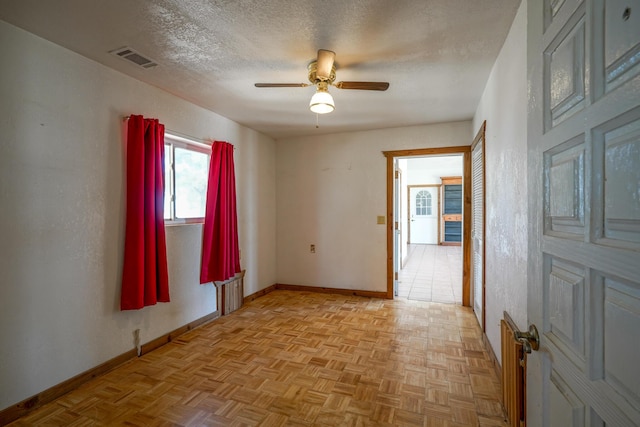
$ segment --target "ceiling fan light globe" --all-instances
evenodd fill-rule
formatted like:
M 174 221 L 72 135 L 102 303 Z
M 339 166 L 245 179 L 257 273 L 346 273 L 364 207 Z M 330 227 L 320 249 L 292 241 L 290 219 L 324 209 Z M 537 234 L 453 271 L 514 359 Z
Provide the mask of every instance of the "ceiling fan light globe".
M 334 111 L 335 107 L 334 101 L 332 97 L 328 92 L 324 91 L 317 91 L 312 97 L 309 105 L 312 112 L 319 114 L 325 114 Z

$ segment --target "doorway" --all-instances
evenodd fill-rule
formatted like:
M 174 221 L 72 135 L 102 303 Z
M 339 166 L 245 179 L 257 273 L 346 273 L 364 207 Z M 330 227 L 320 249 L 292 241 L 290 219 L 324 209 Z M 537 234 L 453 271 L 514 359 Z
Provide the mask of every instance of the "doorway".
M 391 151 L 383 152 L 387 160 L 387 210 L 388 214 L 387 229 L 387 297 L 392 299 L 398 288 L 399 272 L 398 266 L 402 264 L 395 257 L 395 250 L 401 243 L 396 240 L 402 236 L 401 227 L 404 222 L 399 212 L 396 194 L 394 190 L 398 185 L 395 180 L 402 175 L 398 171 L 398 162 L 402 159 L 407 159 L 425 157 L 459 155 L 462 160 L 462 175 L 461 179 L 463 183 L 469 183 L 471 170 L 470 153 L 470 146 L 450 147 Z M 458 248 L 461 253 L 461 263 L 460 268 L 462 279 L 462 288 L 461 303 L 465 306 L 470 306 L 470 262 L 471 258 L 470 231 L 471 226 L 470 215 L 461 214 L 460 219 L 462 233 L 461 242 Z M 471 212 L 471 192 L 469 184 L 462 186 L 462 210 L 467 213 Z M 429 245 L 429 247 L 439 247 L 442 245 Z M 402 252 L 408 254 L 410 248 Z M 441 232 L 438 239 L 442 239 Z M 427 199 L 426 194 L 422 194 Z
M 462 186 L 463 158 L 461 154 L 451 154 L 444 156 L 416 156 L 397 159 L 397 167 L 400 172 L 402 184 L 396 186 L 395 197 L 400 200 L 397 216 L 400 220 L 402 244 L 403 252 L 396 257 L 402 257 L 397 282 L 396 297 L 422 301 L 462 304 L 462 251 L 461 242 Z M 457 239 L 452 237 L 451 230 L 457 228 Z

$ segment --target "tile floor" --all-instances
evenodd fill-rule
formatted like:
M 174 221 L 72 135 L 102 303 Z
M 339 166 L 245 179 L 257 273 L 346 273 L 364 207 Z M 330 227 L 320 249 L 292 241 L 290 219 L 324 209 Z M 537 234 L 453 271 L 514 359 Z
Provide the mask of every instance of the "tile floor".
M 409 253 L 405 266 L 399 273 L 398 293 L 397 297 L 412 300 L 426 301 L 455 304 L 462 304 L 462 246 L 420 245 L 409 245 L 408 249 Z

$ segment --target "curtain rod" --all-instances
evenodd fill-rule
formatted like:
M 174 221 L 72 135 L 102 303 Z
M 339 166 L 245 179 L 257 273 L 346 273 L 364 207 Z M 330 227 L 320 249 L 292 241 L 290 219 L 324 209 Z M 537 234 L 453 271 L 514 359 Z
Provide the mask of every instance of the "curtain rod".
M 180 138 L 180 137 L 188 139 L 186 142 L 199 144 L 206 145 L 206 148 L 211 148 L 214 141 L 201 138 L 198 138 L 169 129 L 165 127 L 165 130 L 172 136 Z M 130 115 L 126 116 L 123 116 L 121 120 L 126 121 L 130 118 Z M 236 147 L 232 144 L 231 144 L 235 151 Z M 199 141 L 205 141 L 204 142 Z

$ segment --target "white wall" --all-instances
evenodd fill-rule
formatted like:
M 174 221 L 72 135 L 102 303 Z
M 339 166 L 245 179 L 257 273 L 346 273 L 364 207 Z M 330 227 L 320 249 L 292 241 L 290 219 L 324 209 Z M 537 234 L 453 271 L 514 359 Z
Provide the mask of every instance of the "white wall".
M 436 156 L 416 158 L 411 158 L 407 160 L 407 170 L 408 180 L 407 185 L 434 184 L 441 184 L 441 177 L 459 176 L 463 175 L 463 155 L 455 155 L 453 156 Z M 468 145 L 468 143 L 462 145 Z
M 527 325 L 527 170 L 527 105 L 526 2 L 522 2 L 503 47 L 494 66 L 473 120 L 473 134 L 480 128 L 483 120 L 487 120 L 485 149 L 486 163 L 486 255 L 486 333 L 496 355 L 500 360 L 500 330 L 499 323 L 506 309 L 521 330 L 525 330 Z
M 0 406 L 1 410 L 133 348 L 133 330 L 140 329 L 143 343 L 216 310 L 214 287 L 198 285 L 201 225 L 167 227 L 171 302 L 133 311 L 119 312 L 120 281 L 123 253 L 124 218 L 123 117 L 132 113 L 159 118 L 170 130 L 195 137 L 225 140 L 235 144 L 240 243 L 243 267 L 247 270 L 245 294 L 250 294 L 275 283 L 275 141 L 224 118 L 112 70 L 0 21 L 0 158 Z
M 458 122 L 441 124 L 278 140 L 277 148 L 277 283 L 386 292 L 386 225 L 376 225 L 376 215 L 386 215 L 386 160 L 381 151 L 420 148 L 468 145 L 471 141 L 471 122 Z M 309 253 L 310 244 L 316 244 L 316 254 Z

